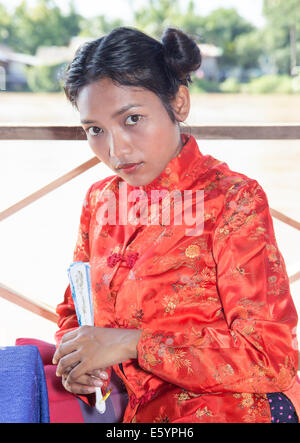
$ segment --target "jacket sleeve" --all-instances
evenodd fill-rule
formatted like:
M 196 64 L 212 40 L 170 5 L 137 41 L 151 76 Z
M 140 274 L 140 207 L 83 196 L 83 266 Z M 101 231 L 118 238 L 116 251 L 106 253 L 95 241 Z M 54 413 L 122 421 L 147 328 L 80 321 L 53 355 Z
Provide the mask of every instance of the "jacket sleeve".
M 246 392 L 251 393 L 281 392 L 289 388 L 295 380 L 298 364 L 298 358 L 296 334 L 297 314 L 291 297 L 285 264 L 276 242 L 272 220 L 266 195 L 256 180 L 249 179 L 246 183 L 232 186 L 225 195 L 224 208 L 217 220 L 212 236 L 212 251 L 216 266 L 216 285 L 222 309 L 222 318 L 214 322 L 203 322 L 203 315 L 198 317 L 196 306 L 186 322 L 174 314 L 170 320 L 170 330 L 144 330 L 137 347 L 139 364 L 142 368 L 171 383 L 196 393 Z M 182 330 L 178 332 L 180 323 Z
M 80 261 L 89 262 L 89 228 L 91 215 L 90 208 L 90 195 L 92 187 L 91 185 L 87 193 L 83 203 L 77 240 L 73 256 L 73 261 Z M 57 306 L 56 311 L 59 317 L 58 320 L 58 325 L 59 329 L 55 334 L 56 345 L 59 344 L 63 335 L 75 329 L 79 326 L 71 293 L 70 285 L 68 285 L 65 291 L 63 302 Z

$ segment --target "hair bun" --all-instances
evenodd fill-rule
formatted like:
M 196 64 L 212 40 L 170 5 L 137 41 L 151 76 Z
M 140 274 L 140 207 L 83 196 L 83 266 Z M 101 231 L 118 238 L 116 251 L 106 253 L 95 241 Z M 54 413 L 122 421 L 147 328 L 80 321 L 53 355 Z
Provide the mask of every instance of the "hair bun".
M 198 46 L 194 40 L 180 30 L 172 28 L 167 28 L 164 33 L 161 40 L 163 45 L 165 61 L 168 66 L 186 86 L 190 80 L 191 82 L 190 74 L 198 69 L 201 65 L 202 60 L 200 51 Z

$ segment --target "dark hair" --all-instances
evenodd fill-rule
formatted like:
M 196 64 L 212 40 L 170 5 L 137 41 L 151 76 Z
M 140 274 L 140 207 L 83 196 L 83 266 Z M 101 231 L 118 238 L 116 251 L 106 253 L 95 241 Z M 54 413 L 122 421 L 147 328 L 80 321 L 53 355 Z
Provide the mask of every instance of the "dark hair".
M 180 85 L 188 85 L 191 80 L 190 74 L 201 66 L 201 56 L 200 51 L 196 43 L 182 31 L 172 28 L 166 29 L 160 42 L 136 29 L 127 27 L 121 27 L 115 29 L 105 36 L 85 44 L 77 50 L 74 60 L 70 63 L 66 72 L 64 89 L 67 97 L 76 107 L 76 101 L 81 88 L 103 78 L 110 78 L 119 85 L 142 87 L 155 93 L 161 100 L 169 114 L 172 121 L 176 121 L 170 102 L 175 97 Z

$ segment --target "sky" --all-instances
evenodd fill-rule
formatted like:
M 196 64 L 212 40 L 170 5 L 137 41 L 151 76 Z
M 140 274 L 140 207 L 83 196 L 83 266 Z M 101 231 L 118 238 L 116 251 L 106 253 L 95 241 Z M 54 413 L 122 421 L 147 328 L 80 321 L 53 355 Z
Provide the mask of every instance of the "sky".
M 135 7 L 146 4 L 148 0 L 111 0 L 107 1 L 99 0 L 75 0 L 76 6 L 80 14 L 87 17 L 91 17 L 94 15 L 105 15 L 109 18 L 123 18 L 130 26 L 130 22 L 132 15 L 132 6 L 134 3 Z M 222 7 L 229 8 L 234 7 L 239 13 L 242 16 L 255 25 L 259 27 L 264 26 L 264 19 L 262 15 L 263 0 L 196 0 L 197 12 L 203 15 L 207 15 L 213 10 Z M 9 8 L 13 7 L 19 4 L 21 0 L 2 0 L 0 2 Z M 68 0 L 59 0 L 57 2 L 63 10 L 68 4 Z M 187 0 L 181 0 L 183 7 L 188 3 Z M 34 0 L 26 0 L 30 3 L 34 3 Z

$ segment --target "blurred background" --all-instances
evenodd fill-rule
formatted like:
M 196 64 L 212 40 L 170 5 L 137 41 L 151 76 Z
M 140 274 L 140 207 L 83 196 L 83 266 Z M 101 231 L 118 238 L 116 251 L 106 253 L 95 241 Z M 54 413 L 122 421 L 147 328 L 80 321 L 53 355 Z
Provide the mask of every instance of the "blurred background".
M 68 63 L 73 59 L 76 49 L 85 42 L 100 37 L 119 25 L 134 26 L 159 39 L 167 26 L 178 27 L 193 37 L 198 44 L 203 58 L 202 66 L 194 75 L 191 87 L 192 109 L 185 125 L 254 123 L 261 124 L 300 124 L 300 0 L 153 0 L 111 0 L 107 2 L 88 0 L 12 0 L 0 1 L 0 124 L 30 124 L 79 125 L 79 117 L 62 93 L 63 72 Z M 67 269 L 71 262 L 76 239 L 82 203 L 89 185 L 112 173 L 106 166 L 100 164 L 3 221 L 0 230 L 0 282 L 18 292 L 54 307 L 62 301 L 67 283 Z M 226 162 L 230 168 L 257 180 L 265 190 L 271 207 L 296 220 L 300 221 L 300 140 L 257 141 L 249 140 L 198 140 L 200 151 Z M 0 212 L 70 170 L 94 156 L 86 141 L 0 141 Z M 0 298 L 0 346 L 13 345 L 16 337 L 32 337 L 54 342 L 55 324 Z M 276 237 L 290 276 L 300 270 L 300 232 L 273 218 Z M 300 314 L 300 280 L 290 285 L 296 308 Z

